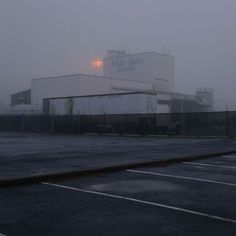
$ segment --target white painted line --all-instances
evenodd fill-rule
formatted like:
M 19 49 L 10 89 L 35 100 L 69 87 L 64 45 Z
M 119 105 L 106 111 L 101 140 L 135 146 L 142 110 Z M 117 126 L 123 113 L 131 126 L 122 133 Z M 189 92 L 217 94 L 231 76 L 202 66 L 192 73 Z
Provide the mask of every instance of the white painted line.
M 221 168 L 225 168 L 236 169 L 236 166 L 230 166 L 216 165 L 206 164 L 202 163 L 198 163 L 194 162 L 195 163 L 187 162 L 182 162 L 183 164 L 194 165 L 201 166 L 212 167 Z
M 14 155 L 29 154 L 36 154 L 41 152 L 29 151 L 25 151 L 27 152 L 14 152 L 4 153 L 0 154 L 0 156 L 9 156 Z
M 227 158 L 232 158 L 236 159 L 236 156 L 226 155 L 221 156 Z
M 0 152 L 0 156 L 10 156 L 17 155 L 38 154 L 55 154 L 59 153 L 63 151 L 77 151 L 80 149 L 65 148 L 61 149 L 57 147 L 56 146 L 57 150 L 55 151 L 54 149 L 53 151 L 49 150 L 32 151 L 18 152 L 1 153 Z
M 193 140 L 190 142 L 195 143 L 206 142 L 210 142 L 222 140 L 221 138 L 217 138 L 213 139 L 205 139 L 197 140 Z
M 152 202 L 141 200 L 135 198 L 131 198 L 118 195 L 109 194 L 100 192 L 87 190 L 68 186 L 50 183 L 42 182 L 42 184 L 60 188 L 68 189 L 70 190 L 77 191 L 85 193 L 94 194 L 108 197 L 112 198 L 121 199 L 138 203 L 159 207 L 186 213 L 196 215 L 205 217 L 209 218 L 226 222 L 235 223 L 236 225 L 236 220 L 222 217 L 205 213 L 200 212 L 192 210 L 184 209 L 185 208 L 176 207 L 168 205 Z
M 219 181 L 215 181 L 204 179 L 190 177 L 182 176 L 173 175 L 158 173 L 154 172 L 140 171 L 128 169 L 125 171 L 131 172 L 143 174 L 153 175 L 166 177 L 182 179 L 197 181 L 210 183 L 217 184 L 225 185 L 229 186 L 236 187 L 236 184 L 224 182 Z
M 5 235 L 0 233 L 0 236 L 7 236 Z

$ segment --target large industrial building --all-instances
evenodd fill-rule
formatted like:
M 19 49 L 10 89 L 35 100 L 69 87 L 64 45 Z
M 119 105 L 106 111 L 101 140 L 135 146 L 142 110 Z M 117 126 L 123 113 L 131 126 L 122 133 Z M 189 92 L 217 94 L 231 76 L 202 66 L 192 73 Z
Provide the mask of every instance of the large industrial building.
M 207 111 L 211 109 L 213 92 L 210 90 L 199 90 L 195 96 L 188 96 L 175 93 L 174 86 L 175 57 L 168 55 L 154 52 L 150 52 L 130 54 L 123 51 L 111 50 L 103 60 L 103 76 L 81 74 L 77 74 L 35 79 L 31 80 L 30 99 L 31 106 L 29 106 L 32 112 L 32 105 L 37 113 L 42 113 L 59 115 L 72 114 L 90 115 L 105 114 L 119 114 L 160 113 L 179 112 L 202 111 Z M 15 102 L 17 99 L 17 93 L 12 96 L 12 110 L 18 109 Z M 28 113 L 24 105 L 24 112 Z

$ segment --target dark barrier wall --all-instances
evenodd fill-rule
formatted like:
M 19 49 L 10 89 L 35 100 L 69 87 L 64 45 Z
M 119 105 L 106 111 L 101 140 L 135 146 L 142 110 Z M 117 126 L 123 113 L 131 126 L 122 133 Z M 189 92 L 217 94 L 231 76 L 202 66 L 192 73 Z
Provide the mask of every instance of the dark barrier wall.
M 208 136 L 236 136 L 236 112 L 207 112 L 202 113 L 185 113 L 151 114 L 137 114 L 103 115 L 90 115 L 56 116 L 34 115 L 4 115 L 0 116 L 0 131 L 7 131 L 32 132 L 55 133 L 69 133 L 73 134 L 88 133 L 103 133 L 134 134 L 140 134 L 144 135 L 148 134 L 167 135 Z

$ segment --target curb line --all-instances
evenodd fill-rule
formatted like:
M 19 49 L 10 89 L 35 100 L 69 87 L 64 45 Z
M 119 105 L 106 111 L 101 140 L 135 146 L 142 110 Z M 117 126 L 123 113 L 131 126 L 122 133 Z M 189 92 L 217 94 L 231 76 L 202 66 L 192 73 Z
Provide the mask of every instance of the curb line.
M 127 164 L 98 168 L 85 170 L 71 171 L 65 172 L 51 173 L 42 175 L 38 175 L 20 178 L 1 180 L 0 181 L 0 187 L 10 187 L 22 185 L 32 184 L 50 180 L 51 181 L 61 179 L 65 179 L 75 177 L 95 175 L 98 174 L 111 172 L 120 171 L 127 169 L 137 168 L 144 167 L 153 167 L 164 166 L 176 163 L 185 162 L 190 162 L 196 160 L 204 159 L 209 158 L 236 153 L 236 149 L 231 151 L 227 151 L 214 153 L 209 153 L 200 155 L 181 157 L 176 157 L 171 159 L 163 160 L 158 160 L 143 162 Z

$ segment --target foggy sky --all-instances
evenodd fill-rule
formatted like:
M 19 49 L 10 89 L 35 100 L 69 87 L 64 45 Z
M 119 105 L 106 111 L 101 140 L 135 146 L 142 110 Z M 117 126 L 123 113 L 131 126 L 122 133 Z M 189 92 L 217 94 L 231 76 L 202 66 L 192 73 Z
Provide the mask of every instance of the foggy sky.
M 205 86 L 214 88 L 217 99 L 231 100 L 236 101 L 236 68 L 235 64 L 236 44 L 236 13 L 236 0 L 118 0 L 4 0 L 0 0 L 0 100 L 6 100 L 10 94 L 30 87 L 30 79 L 49 76 L 76 73 L 91 73 L 90 64 L 91 59 L 95 57 L 105 57 L 107 49 L 128 49 L 132 52 L 155 51 L 161 51 L 163 46 L 169 48 L 176 58 L 176 64 L 175 83 L 176 91 L 188 93 L 194 93 L 196 88 Z

